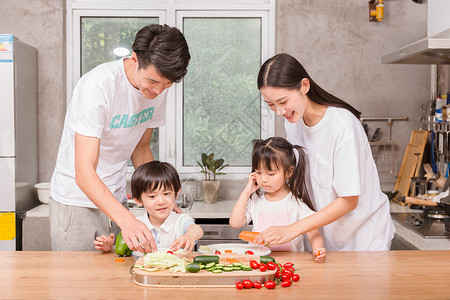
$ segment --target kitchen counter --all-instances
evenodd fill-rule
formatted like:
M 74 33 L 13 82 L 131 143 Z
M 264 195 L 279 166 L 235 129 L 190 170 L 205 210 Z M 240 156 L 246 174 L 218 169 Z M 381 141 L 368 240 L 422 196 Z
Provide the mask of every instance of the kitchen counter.
M 262 289 L 240 290 L 233 288 L 151 288 L 135 285 L 128 271 L 134 263 L 134 257 L 127 257 L 123 263 L 114 262 L 117 257 L 114 253 L 102 254 L 98 252 L 67 252 L 33 251 L 0 252 L 0 260 L 2 289 L 0 295 L 1 299 L 141 299 L 149 297 L 153 299 L 198 299 L 202 297 L 221 299 L 235 298 L 260 299 L 265 297 L 285 299 L 329 299 L 333 298 L 346 299 L 449 299 L 448 284 L 450 280 L 450 251 L 435 251 L 397 251 L 375 252 L 330 252 L 326 263 L 320 264 L 313 262 L 310 253 L 300 252 L 279 252 L 272 255 L 281 263 L 291 261 L 300 269 L 296 272 L 301 275 L 301 280 L 288 288 L 278 286 L 273 290 Z

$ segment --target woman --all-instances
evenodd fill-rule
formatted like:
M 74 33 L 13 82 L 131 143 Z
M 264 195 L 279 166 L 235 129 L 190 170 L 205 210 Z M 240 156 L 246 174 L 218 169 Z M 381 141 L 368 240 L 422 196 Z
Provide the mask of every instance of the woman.
M 389 250 L 395 229 L 390 215 L 388 197 L 381 191 L 378 175 L 367 138 L 359 120 L 360 112 L 350 105 L 325 91 L 316 84 L 297 60 L 288 54 L 278 54 L 265 62 L 261 68 L 258 77 L 258 87 L 265 101 L 273 111 L 285 118 L 285 127 L 287 138 L 291 143 L 304 147 L 308 158 L 308 191 L 318 212 L 289 226 L 273 226 L 262 232 L 256 242 L 267 244 L 283 244 L 302 234 L 322 227 L 325 247 L 330 251 L 375 250 Z

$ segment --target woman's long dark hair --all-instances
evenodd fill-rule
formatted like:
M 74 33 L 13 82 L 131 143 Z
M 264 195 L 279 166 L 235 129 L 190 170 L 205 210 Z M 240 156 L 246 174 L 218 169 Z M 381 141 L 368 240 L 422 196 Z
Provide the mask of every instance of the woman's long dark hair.
M 315 211 L 314 207 L 307 191 L 305 180 L 306 157 L 301 146 L 295 145 L 295 146 L 285 139 L 280 137 L 274 137 L 264 140 L 254 140 L 254 145 L 252 153 L 252 173 L 257 169 L 266 169 L 270 171 L 276 168 L 278 170 L 283 171 L 286 175 L 290 167 L 293 167 L 293 174 L 287 181 L 290 191 L 297 200 L 298 201 L 302 201 L 311 209 Z M 298 163 L 297 163 L 294 149 L 297 149 L 298 155 Z M 255 192 L 260 196 L 260 191 L 258 190 Z
M 327 92 L 314 82 L 300 63 L 295 58 L 288 54 L 281 53 L 267 60 L 261 67 L 258 76 L 258 89 L 265 87 L 281 87 L 289 89 L 300 89 L 302 78 L 307 78 L 310 82 L 310 88 L 307 96 L 316 103 L 321 105 L 337 107 L 346 109 L 353 113 L 358 120 L 360 117 L 361 113 L 349 104 Z

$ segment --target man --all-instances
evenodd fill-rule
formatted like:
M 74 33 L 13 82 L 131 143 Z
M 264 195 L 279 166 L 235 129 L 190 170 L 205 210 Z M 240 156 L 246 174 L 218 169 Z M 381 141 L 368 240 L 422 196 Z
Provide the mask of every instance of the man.
M 143 28 L 137 33 L 132 48 L 132 56 L 100 65 L 84 75 L 77 84 L 67 112 L 55 169 L 51 181 L 50 221 L 52 245 L 52 250 L 69 251 L 94 250 L 93 240 L 98 236 L 113 232 L 117 235 L 120 230 L 126 243 L 132 250 L 150 252 L 157 247 L 151 233 L 146 225 L 136 219 L 127 209 L 126 184 L 127 161 L 131 158 L 134 168 L 153 159 L 150 145 L 153 129 L 165 124 L 166 101 L 168 89 L 174 82 L 178 82 L 185 76 L 190 58 L 188 46 L 184 37 L 178 29 L 163 25 L 152 24 Z

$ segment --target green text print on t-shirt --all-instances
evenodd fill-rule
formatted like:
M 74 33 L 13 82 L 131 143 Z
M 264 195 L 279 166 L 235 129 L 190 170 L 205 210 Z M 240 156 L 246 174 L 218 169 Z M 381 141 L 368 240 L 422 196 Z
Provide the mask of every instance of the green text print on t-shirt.
M 138 124 L 151 120 L 153 115 L 154 110 L 154 106 L 149 108 L 145 109 L 138 113 L 130 116 L 130 118 L 128 114 L 121 114 L 115 115 L 112 119 L 110 123 L 110 128 L 112 129 L 125 128 L 129 128 L 137 125 Z

